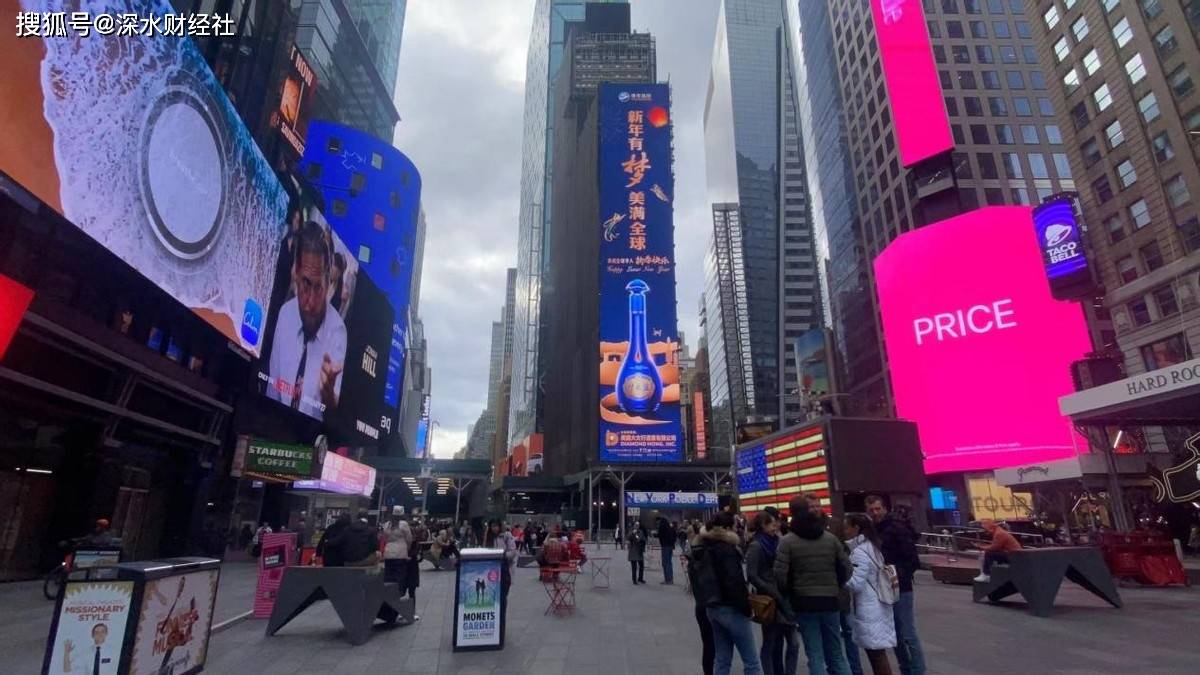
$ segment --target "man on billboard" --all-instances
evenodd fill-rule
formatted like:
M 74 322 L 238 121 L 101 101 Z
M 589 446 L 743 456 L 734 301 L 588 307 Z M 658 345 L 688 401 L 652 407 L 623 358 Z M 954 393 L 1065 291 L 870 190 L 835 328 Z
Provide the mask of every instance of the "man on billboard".
M 297 238 L 297 249 L 292 270 L 292 279 L 296 295 L 282 306 L 275 329 L 269 367 L 269 376 L 275 385 L 267 388 L 268 396 L 317 419 L 323 419 L 326 412 L 337 408 L 347 347 L 347 330 L 341 315 L 330 305 L 330 294 L 333 254 L 329 233 L 319 224 L 309 220 L 301 228 Z

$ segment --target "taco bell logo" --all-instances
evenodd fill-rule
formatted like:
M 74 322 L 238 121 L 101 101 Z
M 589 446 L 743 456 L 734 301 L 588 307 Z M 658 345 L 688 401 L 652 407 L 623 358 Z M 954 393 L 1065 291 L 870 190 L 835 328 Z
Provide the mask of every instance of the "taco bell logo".
M 1064 241 L 1071 233 L 1073 229 L 1069 224 L 1061 223 L 1051 224 L 1045 231 L 1046 247 L 1053 247 L 1058 245 Z

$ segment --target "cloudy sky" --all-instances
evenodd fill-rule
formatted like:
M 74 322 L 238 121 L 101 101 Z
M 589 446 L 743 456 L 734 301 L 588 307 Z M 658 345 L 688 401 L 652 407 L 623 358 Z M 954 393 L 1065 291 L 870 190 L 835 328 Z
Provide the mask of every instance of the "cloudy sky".
M 533 0 L 507 0 L 483 3 L 475 0 L 410 0 L 407 8 L 396 100 L 402 116 L 394 143 L 416 163 L 423 176 L 423 200 L 428 222 L 421 304 L 433 371 L 432 417 L 441 423 L 433 438 L 433 452 L 439 456 L 450 456 L 466 443 L 468 425 L 474 422 L 486 404 L 491 321 L 499 320 L 504 297 L 505 269 L 516 265 L 525 63 L 533 10 Z M 705 191 L 702 119 L 718 0 L 688 0 L 686 12 L 676 0 L 632 0 L 633 28 L 656 36 L 659 79 L 672 83 L 676 152 L 676 254 L 678 262 L 679 325 L 693 350 L 698 340 L 698 304 L 703 282 L 703 253 L 711 222 Z

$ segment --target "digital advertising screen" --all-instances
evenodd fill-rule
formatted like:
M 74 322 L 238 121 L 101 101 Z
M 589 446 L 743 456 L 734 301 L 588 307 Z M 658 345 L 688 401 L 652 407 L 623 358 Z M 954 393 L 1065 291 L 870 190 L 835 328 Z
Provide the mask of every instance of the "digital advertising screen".
M 674 251 L 672 141 L 669 86 L 665 84 L 600 84 L 599 92 L 600 309 L 599 314 L 599 458 L 601 462 L 677 462 L 682 460 L 680 399 Z
M 407 339 L 407 317 L 413 280 L 417 225 L 420 211 L 421 176 L 410 159 L 390 144 L 362 131 L 323 120 L 313 120 L 308 126 L 301 171 L 305 181 L 322 196 L 325 219 L 356 260 L 357 264 L 390 307 L 390 340 L 378 354 L 384 385 L 382 400 L 393 412 L 400 404 Z
M 830 375 L 827 334 L 824 329 L 817 328 L 807 331 L 792 341 L 792 355 L 796 362 L 800 381 L 799 388 L 805 399 L 827 396 L 832 393 Z
M 1058 301 L 1051 296 L 1029 207 L 987 207 L 902 234 L 876 258 L 874 265 L 882 322 L 898 417 L 917 423 L 927 473 L 991 469 L 1063 459 L 1087 450 L 1087 443 L 1059 411 L 1058 398 L 1074 391 L 1070 365 L 1092 350 L 1082 310 L 1077 304 Z
M 1035 207 L 1033 211 L 1033 220 L 1046 275 L 1049 280 L 1052 294 L 1059 299 L 1070 299 L 1084 297 L 1095 291 L 1084 242 L 1083 232 L 1075 210 L 1074 198 L 1069 196 L 1059 196 Z
M 764 443 L 736 450 L 736 480 L 739 508 L 748 519 L 767 507 L 772 506 L 786 512 L 791 499 L 801 494 L 815 494 L 828 512 L 830 505 L 830 482 L 826 451 L 827 445 L 822 426 L 818 425 L 791 433 Z
M 272 115 L 272 121 L 296 157 L 303 156 L 306 140 L 310 105 L 316 91 L 317 79 L 314 72 L 299 48 L 293 44 L 289 53 L 289 68 L 281 86 L 279 107 Z
M 876 32 L 902 163 L 907 167 L 953 148 L 954 143 L 921 0 L 871 0 Z
M 293 486 L 298 489 L 316 489 L 343 494 L 370 496 L 374 491 L 377 473 L 375 468 L 334 452 L 328 452 L 323 462 L 320 479 L 296 481 Z
M 302 186 L 292 184 L 295 194 L 289 210 L 288 229 L 280 249 L 272 311 L 266 322 L 268 333 L 258 375 L 262 394 L 324 423 L 326 427 L 374 441 L 392 432 L 397 411 L 385 404 L 386 359 L 391 347 L 394 317 L 389 300 L 362 269 L 361 259 L 327 223 L 319 198 Z
M 0 14 L 8 27 L 0 33 L 0 129 L 0 170 L 251 354 L 260 353 L 280 239 L 289 198 L 190 38 L 124 34 L 84 37 L 70 29 L 64 37 L 16 37 L 14 14 L 19 11 L 68 13 L 80 4 L 63 0 L 0 0 Z M 114 0 L 89 4 L 89 9 L 113 14 L 163 15 L 175 12 L 168 0 Z

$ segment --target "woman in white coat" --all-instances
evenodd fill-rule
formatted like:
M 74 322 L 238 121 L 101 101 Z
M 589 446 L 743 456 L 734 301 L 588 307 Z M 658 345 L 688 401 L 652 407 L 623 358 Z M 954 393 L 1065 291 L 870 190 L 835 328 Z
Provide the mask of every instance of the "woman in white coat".
M 886 651 L 897 646 L 893 608 L 897 593 L 892 588 L 890 579 L 884 570 L 884 562 L 879 539 L 872 522 L 865 514 L 848 514 L 844 521 L 844 533 L 847 538 L 846 544 L 851 550 L 850 560 L 854 568 L 853 575 L 845 586 L 853 595 L 853 609 L 850 620 L 854 641 L 866 651 L 874 675 L 893 675 Z

